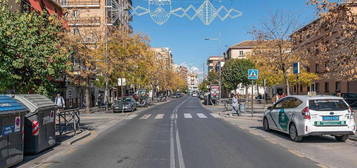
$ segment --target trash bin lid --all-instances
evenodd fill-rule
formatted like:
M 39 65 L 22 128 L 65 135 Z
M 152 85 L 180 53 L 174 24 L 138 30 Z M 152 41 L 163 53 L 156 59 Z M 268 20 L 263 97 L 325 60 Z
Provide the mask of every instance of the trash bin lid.
M 22 111 L 27 110 L 25 106 L 13 98 L 9 96 L 1 95 L 0 96 L 0 113 L 4 112 L 15 111 Z
M 37 94 L 17 94 L 19 95 L 15 95 L 15 99 L 19 100 L 21 102 L 27 107 L 28 107 L 31 113 L 36 111 L 37 110 L 41 108 L 45 108 L 55 106 L 56 108 L 56 105 L 50 99 L 45 96 Z

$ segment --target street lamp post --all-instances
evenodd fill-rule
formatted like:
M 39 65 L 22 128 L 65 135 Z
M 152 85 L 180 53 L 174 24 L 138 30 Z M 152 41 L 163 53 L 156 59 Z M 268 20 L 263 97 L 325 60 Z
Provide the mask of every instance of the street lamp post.
M 221 76 L 222 66 L 222 62 L 219 62 L 219 99 L 223 98 L 222 97 L 222 80 Z M 221 45 L 221 33 L 219 33 L 219 37 L 217 38 L 206 38 L 203 40 L 210 41 L 218 41 L 219 49 Z

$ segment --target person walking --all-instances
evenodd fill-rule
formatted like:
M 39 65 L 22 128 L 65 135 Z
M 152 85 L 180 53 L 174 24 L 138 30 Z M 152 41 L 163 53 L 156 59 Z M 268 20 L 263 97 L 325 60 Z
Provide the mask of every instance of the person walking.
M 58 107 L 58 109 L 64 109 L 65 107 L 65 102 L 63 97 L 59 94 L 58 93 L 55 99 L 55 103 Z
M 239 117 L 240 114 L 239 109 L 239 102 L 238 95 L 237 94 L 233 94 L 232 103 L 232 113 L 236 113 Z

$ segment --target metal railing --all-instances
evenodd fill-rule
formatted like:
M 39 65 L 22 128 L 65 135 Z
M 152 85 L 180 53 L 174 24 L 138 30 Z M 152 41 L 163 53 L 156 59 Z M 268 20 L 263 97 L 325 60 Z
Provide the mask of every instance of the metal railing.
M 58 3 L 63 7 L 100 7 L 100 0 L 57 0 Z
M 99 26 L 101 22 L 101 18 L 99 17 L 75 17 L 77 18 L 69 17 L 71 18 L 67 18 L 68 24 L 71 26 L 81 26 L 86 25 L 84 26 L 93 25 L 97 25 Z
M 60 136 L 61 135 L 64 133 L 73 131 L 74 135 L 75 134 L 79 131 L 80 121 L 80 113 L 78 109 L 72 109 L 68 110 L 60 110 L 57 112 L 56 121 L 57 119 L 56 123 L 58 123 L 56 129 L 57 133 L 58 131 Z

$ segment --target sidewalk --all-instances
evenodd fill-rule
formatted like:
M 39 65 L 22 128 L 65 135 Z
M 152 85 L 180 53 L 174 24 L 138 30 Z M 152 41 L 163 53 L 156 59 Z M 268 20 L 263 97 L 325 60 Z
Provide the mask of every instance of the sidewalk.
M 120 113 L 113 113 L 110 111 L 99 111 L 92 113 L 81 113 L 80 116 L 81 121 L 80 124 L 81 128 L 78 134 L 73 135 L 73 131 L 64 136 L 57 139 L 57 145 L 52 148 L 35 155 L 26 155 L 23 162 L 16 166 L 25 168 L 32 167 L 46 167 L 47 161 L 54 157 L 60 156 L 72 151 L 84 144 L 89 142 L 95 138 L 99 134 L 111 128 L 125 120 L 130 118 L 128 117 L 134 114 L 139 114 L 144 111 L 162 104 L 171 102 L 173 100 L 169 98 L 169 100 L 165 102 L 155 103 L 148 107 L 144 108 L 138 108 L 138 110 L 134 112 Z

